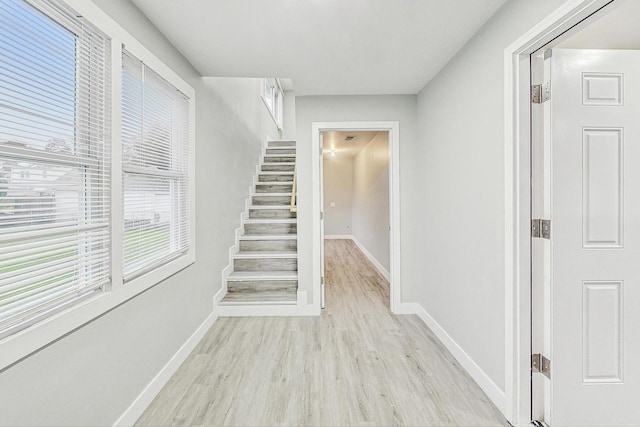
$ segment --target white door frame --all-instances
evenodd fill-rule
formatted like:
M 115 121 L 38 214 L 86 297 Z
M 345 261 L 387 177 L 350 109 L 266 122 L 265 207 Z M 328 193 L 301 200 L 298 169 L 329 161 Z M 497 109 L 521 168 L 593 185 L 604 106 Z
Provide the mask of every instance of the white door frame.
M 530 55 L 614 0 L 569 0 L 504 50 L 504 97 L 505 203 L 505 388 L 505 407 L 503 411 L 507 419 L 515 426 L 531 424 L 531 310 L 530 302 L 531 278 L 530 255 L 530 197 L 530 143 Z
M 313 185 L 312 204 L 312 209 L 313 232 L 312 236 L 313 260 L 312 266 L 313 276 L 313 303 L 319 311 L 320 307 L 320 274 L 321 270 L 320 259 L 320 246 L 323 242 L 320 229 L 320 213 L 323 208 L 320 204 L 320 191 L 321 187 L 319 166 L 320 146 L 320 133 L 326 131 L 389 131 L 389 149 L 390 227 L 390 308 L 393 313 L 397 312 L 401 302 L 400 257 L 400 197 L 399 174 L 399 148 L 400 142 L 398 121 L 368 121 L 366 122 L 312 122 L 312 129 L 312 181 Z

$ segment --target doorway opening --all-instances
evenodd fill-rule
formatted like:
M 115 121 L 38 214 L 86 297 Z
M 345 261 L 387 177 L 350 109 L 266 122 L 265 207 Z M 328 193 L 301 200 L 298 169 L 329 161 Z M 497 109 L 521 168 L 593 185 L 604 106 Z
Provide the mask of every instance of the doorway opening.
M 631 19 L 640 12 L 638 3 L 629 0 L 570 1 L 505 50 L 505 154 L 506 354 L 505 415 L 512 424 L 528 424 L 532 419 L 550 425 L 636 425 L 640 413 L 631 402 L 640 389 L 640 374 L 630 361 L 639 349 L 629 334 L 640 327 L 638 287 L 631 260 L 640 253 L 630 254 L 635 237 L 634 201 L 625 198 L 640 182 L 633 169 L 636 142 L 640 137 L 631 109 L 640 106 L 640 77 L 640 35 Z
M 313 296 L 314 305 L 324 308 L 324 236 L 347 237 L 357 243 L 361 250 L 389 282 L 389 308 L 394 313 L 401 301 L 400 286 L 400 219 L 399 196 L 399 122 L 327 122 L 312 124 L 312 152 L 317 153 L 317 160 L 312 163 L 314 217 L 313 246 L 317 255 L 313 261 L 314 279 Z M 338 181 L 346 179 L 343 175 L 351 173 L 351 189 L 340 187 L 337 183 L 330 182 L 330 195 L 333 199 L 324 200 L 325 188 L 324 174 L 325 162 L 333 174 L 332 178 Z M 324 233 L 328 214 L 330 220 L 329 233 Z M 352 194 L 350 209 L 345 197 L 347 193 Z M 382 198 L 377 193 L 384 190 L 388 194 Z M 386 212 L 379 211 L 386 208 Z M 352 158 L 347 160 L 351 153 Z
M 322 131 L 321 140 L 323 150 L 321 172 L 321 193 L 323 213 L 322 224 L 323 237 L 322 244 L 326 245 L 326 240 L 349 240 L 354 243 L 345 245 L 351 252 L 359 249 L 362 253 L 386 281 L 390 281 L 390 246 L 389 135 L 389 131 Z M 328 259 L 325 246 L 321 252 L 324 256 L 325 284 L 336 285 L 335 281 L 331 282 L 332 272 L 331 266 L 336 259 Z M 383 281 L 378 282 L 384 289 L 383 293 L 388 293 L 387 285 Z M 323 308 L 328 304 L 325 297 Z

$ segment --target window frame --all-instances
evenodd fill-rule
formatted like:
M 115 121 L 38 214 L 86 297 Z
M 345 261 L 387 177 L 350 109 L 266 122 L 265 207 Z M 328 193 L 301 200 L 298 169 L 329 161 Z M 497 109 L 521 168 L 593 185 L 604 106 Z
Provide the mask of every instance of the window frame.
M 283 114 L 284 92 L 278 78 L 264 78 L 261 83 L 261 97 L 265 105 L 276 125 L 278 130 L 283 130 Z M 268 96 L 267 87 L 271 88 L 271 96 Z
M 95 4 L 84 0 L 58 0 L 82 16 L 111 40 L 111 70 L 110 74 L 111 98 L 111 195 L 110 225 L 111 237 L 111 281 L 104 291 L 29 327 L 0 340 L 0 370 L 5 368 L 118 306 L 194 263 L 196 256 L 195 238 L 196 234 L 195 209 L 195 89 L 184 80 Z M 121 133 L 122 85 L 122 51 L 123 47 L 132 53 L 154 71 L 188 97 L 189 119 L 188 127 L 189 131 L 188 187 L 189 197 L 189 245 L 185 254 L 124 284 L 123 277 L 123 240 L 124 233 L 123 175 Z

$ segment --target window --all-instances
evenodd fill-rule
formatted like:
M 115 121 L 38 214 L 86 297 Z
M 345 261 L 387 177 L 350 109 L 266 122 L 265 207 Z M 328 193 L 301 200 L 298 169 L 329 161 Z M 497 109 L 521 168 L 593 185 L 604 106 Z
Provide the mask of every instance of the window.
M 283 109 L 284 95 L 278 79 L 263 79 L 263 85 L 262 98 L 267 108 L 276 124 L 279 130 L 283 128 Z
M 79 0 L 0 0 L 0 370 L 162 281 L 195 261 L 194 166 L 194 89 L 105 14 L 94 2 Z
M 177 89 L 129 52 L 123 50 L 122 101 L 122 139 L 124 206 L 124 281 L 137 276 L 180 255 L 187 249 L 189 242 L 189 220 L 188 163 L 189 119 L 188 98 Z
M 0 337 L 9 335 L 104 289 L 109 282 L 110 266 L 109 208 L 110 138 L 109 128 L 110 98 L 108 84 L 110 43 L 108 39 L 83 19 L 52 2 L 29 3 L 22 0 L 3 0 L 0 4 Z

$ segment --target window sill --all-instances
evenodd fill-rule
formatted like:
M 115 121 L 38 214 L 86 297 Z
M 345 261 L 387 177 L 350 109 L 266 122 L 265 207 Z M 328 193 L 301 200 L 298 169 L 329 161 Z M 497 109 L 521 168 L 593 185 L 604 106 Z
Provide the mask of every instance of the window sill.
M 25 357 L 49 344 L 133 298 L 189 266 L 195 262 L 195 254 L 193 250 L 187 254 L 172 261 L 163 266 L 135 279 L 115 291 L 108 291 L 87 300 L 45 320 L 29 327 L 0 341 L 0 371 L 18 362 Z

